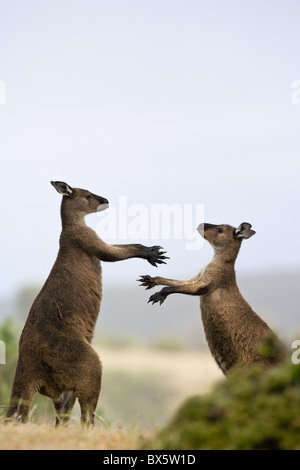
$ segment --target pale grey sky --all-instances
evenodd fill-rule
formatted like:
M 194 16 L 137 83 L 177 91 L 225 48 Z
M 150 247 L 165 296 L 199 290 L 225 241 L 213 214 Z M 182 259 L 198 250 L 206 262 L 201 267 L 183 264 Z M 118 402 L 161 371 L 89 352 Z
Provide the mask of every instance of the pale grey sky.
M 237 264 L 240 272 L 287 270 L 300 270 L 300 258 L 297 244 L 300 231 L 299 199 L 300 153 L 300 106 L 292 103 L 292 83 L 300 78 L 299 55 L 300 33 L 300 3 L 291 0 L 229 1 L 156 0 L 12 1 L 0 1 L 0 78 L 6 86 L 6 103 L 0 105 L 1 200 L 1 275 L 0 298 L 9 295 L 25 284 L 44 281 L 56 258 L 60 228 L 59 209 L 60 197 L 50 184 L 50 180 L 64 180 L 72 186 L 85 188 L 106 198 L 117 207 L 119 195 L 127 196 L 129 204 L 151 205 L 157 203 L 204 204 L 206 222 L 227 223 L 237 226 L 244 221 L 250 222 L 257 234 L 243 245 Z M 185 240 L 141 240 L 146 245 L 161 243 L 171 257 L 167 266 L 156 269 L 140 259 L 116 264 L 103 264 L 104 282 L 134 282 L 139 274 L 161 273 L 170 277 L 190 277 L 210 259 L 212 252 L 207 243 L 199 252 L 185 251 Z M 99 221 L 96 215 L 86 219 L 94 228 Z

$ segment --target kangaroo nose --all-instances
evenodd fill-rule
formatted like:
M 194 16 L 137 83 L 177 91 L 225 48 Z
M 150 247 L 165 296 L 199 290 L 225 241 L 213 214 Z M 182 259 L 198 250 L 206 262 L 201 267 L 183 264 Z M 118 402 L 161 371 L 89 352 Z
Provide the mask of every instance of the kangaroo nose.
M 100 212 L 103 211 L 109 207 L 109 201 L 105 198 L 99 197 L 98 200 L 99 201 L 99 205 L 97 209 L 96 208 L 96 212 Z
M 96 196 L 96 198 L 100 204 L 100 205 L 105 204 L 109 204 L 109 201 L 105 198 L 101 196 Z

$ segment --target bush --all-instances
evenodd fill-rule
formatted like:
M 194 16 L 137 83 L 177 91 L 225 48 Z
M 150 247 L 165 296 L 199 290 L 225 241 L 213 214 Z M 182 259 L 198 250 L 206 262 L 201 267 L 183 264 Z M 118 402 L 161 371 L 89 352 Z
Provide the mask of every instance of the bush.
M 158 434 L 151 447 L 155 449 L 192 450 L 200 449 L 223 450 L 229 449 L 236 450 L 266 449 L 271 450 L 300 450 L 300 365 L 295 365 L 290 361 L 283 365 L 266 371 L 256 367 L 247 370 L 238 368 L 232 371 L 228 378 L 217 385 L 211 393 L 205 396 L 194 396 L 185 401 L 169 424 Z

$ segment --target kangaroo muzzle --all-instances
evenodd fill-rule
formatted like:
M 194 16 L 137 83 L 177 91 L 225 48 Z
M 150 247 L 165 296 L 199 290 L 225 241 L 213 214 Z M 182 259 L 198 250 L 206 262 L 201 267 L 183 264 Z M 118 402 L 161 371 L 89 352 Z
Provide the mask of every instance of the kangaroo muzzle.
M 100 212 L 106 210 L 109 206 L 109 202 L 106 198 L 98 197 L 98 200 L 100 204 L 99 205 L 97 209 L 96 208 L 96 212 Z

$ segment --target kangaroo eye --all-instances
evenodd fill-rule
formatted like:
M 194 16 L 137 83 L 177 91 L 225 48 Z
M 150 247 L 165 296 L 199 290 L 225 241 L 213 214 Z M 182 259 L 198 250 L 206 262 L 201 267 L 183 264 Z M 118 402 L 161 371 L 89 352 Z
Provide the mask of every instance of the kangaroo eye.
M 218 227 L 217 229 L 216 227 L 216 232 L 219 233 L 223 233 L 223 230 L 222 229 Z
M 87 201 L 88 200 L 91 200 L 93 198 L 91 197 L 93 196 L 90 195 L 86 196 Z

